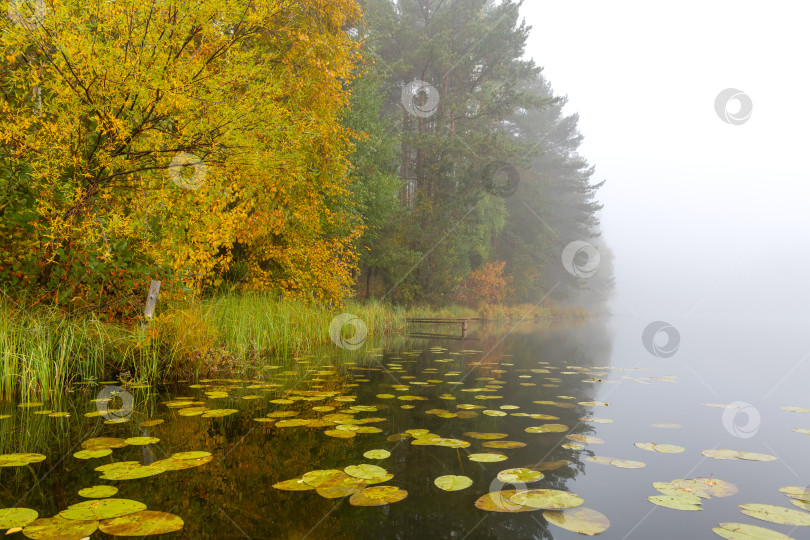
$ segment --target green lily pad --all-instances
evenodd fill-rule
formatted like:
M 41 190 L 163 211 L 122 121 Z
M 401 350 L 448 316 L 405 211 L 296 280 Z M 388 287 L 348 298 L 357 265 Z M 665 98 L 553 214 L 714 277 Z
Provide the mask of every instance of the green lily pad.
M 518 504 L 510 501 L 510 498 L 519 492 L 516 490 L 502 490 L 488 493 L 478 498 L 475 503 L 476 508 L 483 510 L 497 512 L 512 513 L 535 511 L 540 509 Z
M 602 456 L 586 456 L 585 460 L 596 463 L 615 466 L 620 468 L 631 469 L 645 468 L 646 464 L 640 461 L 627 460 L 618 458 Z
M 7 508 L 5 509 L 0 509 L 0 529 L 8 529 L 20 527 L 24 527 L 35 520 L 36 520 L 39 514 L 36 510 L 25 508 Z
M 564 432 L 569 430 L 569 427 L 561 424 L 543 424 L 545 425 L 538 426 L 528 427 L 524 429 L 525 432 L 530 433 L 545 433 Z
M 762 520 L 774 523 L 798 526 L 810 526 L 810 513 L 790 509 L 778 506 L 765 504 L 744 504 L 739 506 L 743 514 Z
M 78 494 L 83 497 L 88 498 L 104 498 L 111 497 L 118 492 L 118 488 L 113 486 L 105 485 L 101 485 L 88 488 L 84 488 L 79 491 Z
M 156 443 L 160 441 L 160 439 L 155 437 L 132 437 L 125 440 L 126 444 L 131 445 L 147 445 Z
M 584 504 L 585 500 L 573 493 L 565 491 L 549 489 L 532 490 L 520 491 L 509 498 L 510 502 L 534 508 L 549 510 L 562 510 L 577 507 Z
M 774 461 L 778 457 L 760 453 L 736 451 L 725 449 L 710 449 L 702 451 L 702 455 L 716 459 L 720 459 L 731 460 L 740 459 L 754 461 Z
M 146 505 L 140 502 L 128 499 L 108 498 L 110 499 L 92 500 L 83 502 L 72 505 L 58 514 L 60 516 L 67 519 L 78 520 L 97 520 L 114 518 L 141 511 L 146 509 Z
M 88 450 L 113 449 L 126 447 L 128 445 L 124 439 L 108 437 L 100 437 L 98 438 L 92 438 L 85 441 L 81 444 L 81 448 Z
M 112 449 L 102 449 L 98 450 L 82 450 L 77 452 L 72 455 L 79 459 L 84 459 L 84 460 L 103 457 L 112 454 Z
M 672 454 L 677 453 L 681 453 L 685 451 L 685 448 L 680 446 L 668 444 L 648 443 L 635 443 L 636 447 L 649 451 L 655 452 Z
M 170 513 L 144 510 L 124 516 L 106 520 L 99 523 L 99 530 L 107 534 L 115 536 L 136 536 L 141 537 L 151 535 L 165 534 L 181 530 L 184 526 L 183 520 L 178 516 Z
M 334 430 L 327 430 L 323 431 L 323 434 L 331 437 L 338 438 L 352 438 L 356 436 L 356 433 L 353 431 L 333 429 Z
M 169 457 L 173 459 L 184 460 L 194 460 L 209 457 L 213 455 L 209 452 L 205 451 L 186 451 L 184 452 L 180 452 L 174 453 Z
M 544 511 L 543 516 L 548 522 L 564 529 L 581 534 L 590 535 L 600 534 L 609 528 L 610 522 L 607 517 L 598 511 L 582 507 L 559 511 Z
M 379 460 L 388 458 L 392 454 L 388 451 L 383 449 L 378 449 L 374 450 L 369 450 L 362 455 L 367 459 L 375 459 Z
M 302 480 L 306 483 L 314 487 L 316 487 L 334 478 L 345 477 L 346 475 L 343 471 L 335 469 L 328 469 L 326 470 L 315 470 L 307 472 L 302 476 Z
M 360 478 L 352 477 L 342 473 L 341 476 L 334 477 L 323 482 L 316 487 L 316 492 L 324 498 L 340 498 L 352 495 L 359 492 L 367 487 L 366 481 Z
M 239 412 L 238 409 L 210 409 L 201 415 L 204 418 L 225 417 Z
M 135 461 L 125 461 L 121 462 L 116 462 L 99 466 L 94 469 L 95 471 L 102 472 L 106 473 L 107 472 L 133 469 L 141 466 L 139 462 Z
M 774 531 L 757 526 L 739 523 L 719 523 L 719 527 L 711 529 L 716 534 L 728 540 L 795 540 L 788 536 Z
M 58 515 L 51 518 L 41 518 L 34 521 L 23 529 L 23 535 L 34 540 L 80 540 L 89 536 L 97 530 L 99 523 L 95 520 L 78 520 L 68 519 Z
M 505 455 L 496 453 L 474 453 L 468 455 L 468 460 L 476 462 L 497 462 L 505 460 L 509 458 Z
M 518 483 L 529 483 L 538 481 L 544 477 L 543 473 L 538 471 L 526 468 L 513 468 L 500 471 L 497 475 L 498 480 L 506 484 L 507 483 L 513 484 Z
M 400 501 L 407 497 L 408 493 L 407 491 L 394 486 L 374 486 L 376 487 L 366 488 L 359 492 L 352 495 L 349 500 L 350 504 L 354 506 L 377 506 L 384 505 Z
M 13 454 L 6 454 L 0 455 L 0 467 L 10 467 L 25 466 L 34 463 L 40 462 L 46 459 L 44 455 L 33 453 L 15 453 Z
M 705 494 L 705 498 L 709 498 L 709 496 L 713 496 L 721 498 L 736 494 L 739 490 L 735 484 L 716 478 L 699 477 L 694 479 L 675 479 L 670 483 L 702 497 L 701 493 Z
M 368 479 L 372 480 L 384 477 L 388 472 L 383 468 L 375 465 L 363 464 L 359 465 L 355 465 L 347 466 L 344 470 L 345 473 L 350 476 L 363 479 Z
M 465 489 L 473 484 L 472 479 L 466 476 L 454 475 L 446 475 L 435 478 L 434 484 L 439 488 L 445 491 L 456 491 Z
M 486 448 L 505 449 L 512 449 L 521 448 L 527 446 L 526 443 L 515 441 L 487 441 L 481 445 Z
M 156 461 L 150 465 L 152 467 L 161 468 L 167 471 L 179 471 L 204 465 L 213 460 L 213 456 L 209 454 L 205 456 L 197 458 L 190 458 L 190 459 L 179 457 L 175 454 L 163 460 Z M 188 453 L 192 455 L 197 453 Z
M 696 496 L 687 494 L 681 495 L 670 495 L 652 496 L 648 497 L 648 500 L 656 505 L 677 510 L 690 511 L 698 511 L 702 510 L 700 498 Z
M 105 472 L 100 478 L 107 480 L 126 480 L 139 479 L 148 477 L 163 473 L 167 470 L 158 461 L 149 465 L 144 466 L 138 465 L 134 467 L 126 469 L 116 469 Z
M 484 440 L 489 440 L 505 438 L 509 435 L 505 433 L 488 433 L 470 432 L 466 432 L 462 435 L 472 438 Z
M 295 418 L 291 419 L 283 419 L 275 423 L 275 426 L 280 428 L 289 427 L 296 427 L 305 426 L 310 424 L 315 421 L 312 419 L 298 419 Z M 342 426 L 337 426 L 339 430 Z

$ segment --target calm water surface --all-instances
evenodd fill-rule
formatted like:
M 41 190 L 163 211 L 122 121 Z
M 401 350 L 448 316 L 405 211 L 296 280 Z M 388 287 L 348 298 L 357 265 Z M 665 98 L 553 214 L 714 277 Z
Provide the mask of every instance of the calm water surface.
M 527 487 L 573 491 L 610 520 L 610 527 L 598 537 L 613 539 L 721 538 L 710 531 L 720 522 L 755 523 L 798 539 L 810 537 L 810 528 L 772 524 L 743 515 L 736 505 L 757 502 L 795 508 L 778 488 L 810 485 L 810 437 L 791 428 L 810 428 L 810 414 L 782 411 L 783 406 L 810 407 L 810 362 L 803 362 L 810 349 L 800 325 L 783 321 L 688 320 L 679 322 L 680 347 L 670 358 L 657 358 L 645 349 L 640 338 L 647 321 L 629 317 L 618 317 L 577 327 L 473 329 L 469 340 L 411 339 L 384 347 L 353 352 L 352 364 L 339 364 L 336 347 L 271 370 L 262 382 L 243 380 L 203 380 L 150 389 L 129 389 L 135 408 L 129 422 L 113 425 L 83 414 L 98 410 L 93 401 L 103 386 L 77 386 L 66 401 L 24 409 L 13 403 L 0 403 L 0 413 L 13 415 L 0 421 L 0 453 L 40 452 L 48 459 L 30 467 L 0 467 L 0 507 L 31 507 L 47 518 L 82 500 L 77 490 L 94 485 L 116 485 L 119 497 L 142 501 L 149 509 L 175 513 L 186 522 L 183 530 L 165 537 L 190 538 L 371 538 L 567 539 L 584 537 L 548 523 L 540 512 L 500 513 L 476 509 L 475 500 L 493 490 L 522 488 L 495 479 L 500 470 L 562 460 L 571 462 Z M 405 500 L 380 507 L 355 507 L 345 499 L 325 499 L 312 490 L 295 492 L 276 489 L 272 485 L 318 469 L 338 469 L 361 463 L 377 464 L 395 475 L 386 483 L 408 491 Z M 652 482 L 695 477 L 716 477 L 738 485 L 739 494 L 704 501 L 702 511 L 688 512 L 655 506 L 646 499 L 657 494 Z M 324 427 L 281 427 L 253 420 L 277 411 L 298 411 L 296 418 L 317 418 L 369 404 L 378 410 L 353 412 L 355 417 L 381 419 L 367 425 L 381 430 L 345 439 L 326 436 Z M 100 480 L 96 466 L 129 460 L 147 464 L 180 451 L 209 451 L 214 458 L 203 466 L 132 480 Z M 116 448 L 110 456 L 86 460 L 72 457 L 90 437 L 129 437 L 145 435 L 159 437 L 157 444 Z M 395 439 L 408 429 L 426 429 L 435 434 L 470 442 L 468 448 L 412 445 L 413 438 Z M 238 409 L 236 413 L 218 419 L 179 415 L 182 409 L 166 406 L 184 399 L 202 401 L 208 409 Z M 700 453 L 713 447 L 762 453 L 778 458 L 768 462 L 710 459 Z M 525 446 L 512 449 L 487 448 L 467 432 L 502 433 Z M 434 478 L 447 474 L 468 476 L 474 483 L 462 491 L 445 492 L 433 485 Z M 644 468 L 625 469 L 588 461 L 589 456 L 605 456 L 644 462 Z M 668 443 L 685 447 L 683 453 L 665 454 L 638 449 L 636 442 Z M 568 449 L 570 433 L 596 436 L 605 442 Z M 560 433 L 526 433 L 525 427 L 562 423 L 570 429 Z M 502 453 L 506 461 L 478 464 L 467 456 L 482 452 Z M 381 460 L 365 459 L 364 451 L 386 448 L 392 456 Z M 71 412 L 67 419 L 34 414 L 40 408 Z M 461 415 L 445 419 L 425 412 L 439 409 Z M 538 420 L 513 413 L 547 414 L 559 420 Z M 138 422 L 164 418 L 162 425 L 144 428 Z M 735 410 L 709 406 L 702 403 L 737 404 Z M 682 425 L 674 430 L 652 427 L 659 423 Z M 208 397 L 210 391 L 225 391 L 225 397 Z M 612 419 L 612 423 L 599 423 L 586 418 Z M 292 397 L 292 403 L 270 402 Z M 110 537 L 97 531 L 92 538 Z M 335 407 L 319 412 L 312 407 Z

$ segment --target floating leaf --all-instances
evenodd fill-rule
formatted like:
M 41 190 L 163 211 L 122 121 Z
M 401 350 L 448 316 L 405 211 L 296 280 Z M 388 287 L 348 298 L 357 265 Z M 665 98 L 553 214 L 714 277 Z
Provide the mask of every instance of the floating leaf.
M 796 407 L 788 406 L 786 407 L 780 407 L 780 409 L 790 412 L 802 413 L 806 413 L 810 412 L 810 409 L 805 408 L 801 407 Z
M 60 512 L 58 515 L 67 519 L 78 520 L 94 520 L 114 518 L 141 511 L 146 509 L 146 505 L 138 501 L 127 499 L 108 498 L 110 499 L 92 500 L 75 504 Z
M 388 451 L 383 449 L 377 449 L 373 450 L 369 450 L 362 455 L 367 459 L 375 459 L 379 460 L 388 458 L 392 454 Z
M 275 426 L 280 428 L 287 427 L 296 427 L 305 426 L 310 424 L 315 420 L 309 419 L 284 419 L 275 423 Z M 338 426 L 339 430 L 342 426 Z
M 525 432 L 530 433 L 543 433 L 564 432 L 569 430 L 569 427 L 561 424 L 543 424 L 545 425 L 538 426 L 528 427 L 524 429 Z
M 582 507 L 559 511 L 552 511 L 548 510 L 543 512 L 543 517 L 550 523 L 567 530 L 581 534 L 590 535 L 600 534 L 609 528 L 610 522 L 607 517 L 598 511 Z
M 46 459 L 44 455 L 33 453 L 14 453 L 12 454 L 4 454 L 0 455 L 0 467 L 10 467 L 25 466 L 34 463 L 40 462 Z
M 513 468 L 500 471 L 497 475 L 498 480 L 504 483 L 529 483 L 537 481 L 543 478 L 544 474 L 538 471 L 526 468 Z
M 514 513 L 531 511 L 535 511 L 540 509 L 514 503 L 509 499 L 519 491 L 515 490 L 504 490 L 489 493 L 480 497 L 475 503 L 476 508 L 489 511 L 509 513 Z
M 515 441 L 489 441 L 482 444 L 482 446 L 487 448 L 506 449 L 510 449 L 521 448 L 527 446 L 526 443 Z
M 454 475 L 445 475 L 439 477 L 434 480 L 434 484 L 439 488 L 445 491 L 455 491 L 462 490 L 472 485 L 472 479 L 466 476 Z
M 469 437 L 477 439 L 488 440 L 499 439 L 504 438 L 508 436 L 508 434 L 502 433 L 488 433 L 470 432 L 466 432 L 462 435 Z
M 210 409 L 202 414 L 202 418 L 206 418 L 223 417 L 231 415 L 239 412 L 238 409 Z
M 0 509 L 0 529 L 8 529 L 20 527 L 24 527 L 38 518 L 38 512 L 32 509 L 17 507 L 19 508 L 12 508 Z
M 307 472 L 302 476 L 302 480 L 306 483 L 314 487 L 316 487 L 332 479 L 340 477 L 345 477 L 346 475 L 343 471 L 336 469 L 328 469 L 324 470 L 315 470 Z
M 545 462 L 541 462 L 536 464 L 531 467 L 534 469 L 540 471 L 550 471 L 558 469 L 572 463 L 568 460 L 557 460 L 559 461 Z
M 364 464 L 352 465 L 344 468 L 344 472 L 350 476 L 363 479 L 376 479 L 384 477 L 387 473 L 385 469 L 376 465 Z
M 675 445 L 668 444 L 648 443 L 635 443 L 636 447 L 649 451 L 661 453 L 667 453 L 671 454 L 684 452 L 685 448 Z
M 179 516 L 169 513 L 154 511 L 141 511 L 132 514 L 100 522 L 98 526 L 101 531 L 107 534 L 115 536 L 137 536 L 141 537 L 151 535 L 165 534 L 181 530 L 184 526 L 184 522 Z
M 291 491 L 297 491 L 314 490 L 315 487 L 305 482 L 304 482 L 302 478 L 293 479 L 287 480 L 273 484 L 272 488 L 273 487 L 280 490 Z
M 104 474 L 99 478 L 107 480 L 126 480 L 139 479 L 148 477 L 163 473 L 166 470 L 160 462 L 155 462 L 149 465 L 143 466 L 139 464 L 137 466 L 125 469 L 116 469 L 104 472 Z
M 86 498 L 104 498 L 111 497 L 118 492 L 118 488 L 113 486 L 105 485 L 101 485 L 88 488 L 84 488 L 79 491 L 78 494 L 79 495 Z
M 697 511 L 702 510 L 700 499 L 696 496 L 686 494 L 682 495 L 670 495 L 652 496 L 648 497 L 648 500 L 656 505 L 677 510 L 690 511 Z
M 384 505 L 400 501 L 407 497 L 408 492 L 397 487 L 393 486 L 374 486 L 376 487 L 367 488 L 359 492 L 352 495 L 349 500 L 350 504 L 356 506 L 377 506 Z
M 580 434 L 573 434 L 571 435 L 566 435 L 565 437 L 570 440 L 582 443 L 589 444 L 603 444 L 605 441 L 597 437 L 588 435 Z
M 585 460 L 596 463 L 615 466 L 620 468 L 633 469 L 643 468 L 647 465 L 642 462 L 603 456 L 586 456 Z
M 573 493 L 565 491 L 549 489 L 532 490 L 520 491 L 510 497 L 510 502 L 534 508 L 550 510 L 559 510 L 573 508 L 584 504 L 585 500 Z
M 739 523 L 719 523 L 719 527 L 711 529 L 713 532 L 728 540 L 793 540 L 792 538 L 783 534 L 757 526 Z
M 780 524 L 799 526 L 810 526 L 810 513 L 790 509 L 783 507 L 765 504 L 744 504 L 739 506 L 743 514 L 762 520 Z
M 800 428 L 793 428 L 793 431 L 803 434 L 805 434 L 810 435 L 810 429 Z
M 199 458 L 190 459 L 178 458 L 173 455 L 166 459 L 153 462 L 150 467 L 161 468 L 167 471 L 178 471 L 204 465 L 213 460 L 213 456 L 209 454 L 208 456 Z
M 581 450 L 585 448 L 585 446 L 581 444 L 575 443 L 565 443 L 561 445 L 562 448 L 574 450 Z
M 356 436 L 355 432 L 351 431 L 341 430 L 325 430 L 323 433 L 328 436 L 336 438 L 351 438 Z
M 99 523 L 95 520 L 78 520 L 68 519 L 58 515 L 51 518 L 41 518 L 34 521 L 23 529 L 23 534 L 27 537 L 34 540 L 51 540 L 55 539 L 64 540 L 79 540 L 89 536 L 97 530 Z
M 367 484 L 365 480 L 355 477 L 351 477 L 341 473 L 341 476 L 331 478 L 319 484 L 316 488 L 316 492 L 324 498 L 340 498 L 354 494 L 366 488 Z
M 139 425 L 141 427 L 153 427 L 161 424 L 164 423 L 164 419 L 154 419 L 152 420 L 148 420 L 140 422 Z
M 131 445 L 147 445 L 156 443 L 160 441 L 160 439 L 155 437 L 133 437 L 125 440 L 126 444 Z
M 471 461 L 480 462 L 497 462 L 506 460 L 508 457 L 502 454 L 494 453 L 475 453 L 467 455 Z
M 81 448 L 88 450 L 113 449 L 126 447 L 128 445 L 124 439 L 108 437 L 100 437 L 98 438 L 92 438 L 85 441 L 81 444 Z
M 753 461 L 773 461 L 777 459 L 776 456 L 758 453 L 737 451 L 725 449 L 711 449 L 702 451 L 702 455 L 716 459 L 723 459 L 728 460 L 741 459 Z

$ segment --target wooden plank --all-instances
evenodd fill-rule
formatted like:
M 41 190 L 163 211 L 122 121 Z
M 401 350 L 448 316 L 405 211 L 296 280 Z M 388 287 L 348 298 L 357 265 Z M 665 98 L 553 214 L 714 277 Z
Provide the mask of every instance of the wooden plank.
M 144 312 L 144 316 L 148 319 L 152 319 L 154 315 L 156 304 L 158 297 L 161 284 L 161 281 L 151 280 L 145 308 Z

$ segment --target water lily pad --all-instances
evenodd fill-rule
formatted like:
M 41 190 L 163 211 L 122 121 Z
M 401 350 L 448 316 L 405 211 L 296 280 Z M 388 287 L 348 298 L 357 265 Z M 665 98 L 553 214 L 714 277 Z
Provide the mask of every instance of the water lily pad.
M 383 449 L 377 449 L 373 450 L 369 450 L 362 455 L 367 459 L 375 459 L 379 460 L 388 458 L 392 454 L 388 451 Z
M 434 484 L 439 488 L 445 491 L 456 491 L 465 489 L 473 484 L 472 479 L 466 476 L 454 475 L 446 475 L 435 478 Z
M 375 465 L 365 464 L 361 464 L 359 465 L 351 465 L 344 468 L 344 472 L 350 476 L 363 479 L 371 479 L 380 478 L 385 476 L 388 472 L 383 468 Z
M 790 498 L 802 500 L 810 502 L 810 486 L 806 487 L 801 487 L 789 486 L 778 489 Z
M 571 463 L 569 460 L 556 460 L 558 461 L 545 462 L 541 462 L 534 465 L 531 467 L 535 470 L 542 471 L 549 471 L 556 470 L 567 465 Z
M 476 462 L 497 462 L 505 460 L 509 458 L 505 455 L 496 453 L 474 453 L 468 455 L 468 460 Z
M 803 434 L 810 435 L 810 429 L 800 428 L 793 428 L 793 431 Z
M 581 443 L 588 444 L 603 444 L 605 441 L 597 437 L 588 435 L 580 434 L 573 434 L 571 435 L 566 435 L 565 437 L 570 440 Z
M 488 511 L 508 513 L 513 513 L 535 511 L 540 509 L 511 502 L 510 498 L 518 492 L 517 490 L 503 490 L 488 493 L 478 498 L 475 503 L 476 508 Z
M 646 464 L 640 461 L 627 460 L 618 458 L 602 456 L 586 456 L 585 460 L 596 463 L 615 466 L 620 468 L 631 469 L 645 468 Z
M 573 450 L 581 450 L 585 448 L 585 446 L 581 444 L 577 443 L 566 443 L 559 445 L 563 448 Z
M 198 459 L 212 456 L 211 452 L 203 451 L 185 451 L 183 452 L 177 452 L 173 454 L 169 457 L 173 459 L 186 460 L 194 460 Z
M 33 453 L 14 453 L 12 454 L 4 454 L 0 455 L 0 467 L 10 467 L 25 466 L 34 463 L 40 462 L 46 459 L 44 455 Z
M 302 480 L 306 483 L 314 487 L 317 487 L 325 482 L 335 478 L 348 476 L 343 471 L 336 469 L 327 469 L 325 470 L 315 470 L 307 472 L 302 476 Z
M 810 513 L 800 511 L 778 506 L 765 504 L 744 504 L 739 506 L 743 514 L 762 520 L 774 523 L 798 526 L 810 526 Z
M 780 409 L 790 412 L 802 413 L 806 413 L 810 412 L 810 409 L 804 408 L 802 407 L 787 406 L 783 407 L 780 407 Z
M 105 485 L 101 485 L 80 489 L 78 493 L 81 497 L 89 498 L 104 498 L 111 497 L 118 492 L 118 488 L 113 486 Z
M 356 433 L 352 431 L 333 429 L 335 430 L 325 430 L 323 433 L 328 436 L 336 438 L 352 438 L 356 436 Z
M 184 417 L 200 416 L 209 410 L 208 408 L 203 406 L 197 407 L 190 407 L 184 408 L 179 410 L 177 414 Z
M 139 423 L 140 428 L 141 427 L 153 427 L 161 424 L 164 423 L 164 419 L 155 419 L 151 420 L 146 420 Z
M 120 517 L 99 522 L 99 530 L 107 534 L 115 536 L 137 536 L 141 537 L 151 535 L 165 534 L 181 530 L 184 526 L 183 520 L 178 516 L 170 513 L 145 510 Z
M 526 468 L 514 468 L 501 471 L 497 474 L 498 480 L 504 483 L 529 483 L 538 481 L 545 476 L 542 472 Z
M 298 411 L 275 411 L 267 414 L 266 416 L 270 418 L 285 418 L 297 416 L 300 414 Z M 325 420 L 329 416 L 333 415 L 323 416 Z M 349 415 L 344 415 L 347 416 Z
M 97 520 L 114 518 L 141 511 L 146 509 L 146 505 L 138 501 L 127 499 L 108 498 L 110 499 L 92 500 L 75 504 L 60 512 L 58 515 L 67 519 L 78 520 Z
M 104 473 L 114 471 L 128 470 L 142 466 L 136 461 L 124 461 L 122 462 L 116 462 L 99 466 L 93 470 Z
M 686 448 L 679 446 L 670 444 L 648 443 L 635 443 L 636 447 L 652 452 L 667 453 L 671 454 L 684 452 Z
M 559 511 L 554 511 L 548 510 L 543 512 L 543 516 L 549 523 L 570 531 L 586 535 L 594 535 L 602 533 L 609 528 L 610 522 L 604 514 L 592 509 L 580 507 Z
M 137 466 L 125 469 L 116 469 L 107 471 L 99 478 L 107 480 L 126 480 L 139 479 L 148 477 L 163 473 L 166 470 L 160 462 L 156 462 L 142 467 L 139 463 Z
M 726 449 L 709 449 L 702 452 L 703 455 L 711 458 L 725 460 L 731 460 L 740 459 L 754 461 L 773 461 L 777 459 L 777 457 L 772 455 L 750 452 L 737 451 Z
M 202 418 L 206 418 L 223 417 L 231 415 L 239 412 L 238 409 L 210 409 L 202 414 Z
M 376 487 L 367 488 L 359 492 L 352 495 L 349 500 L 350 504 L 354 506 L 377 506 L 384 505 L 400 501 L 407 497 L 408 493 L 407 491 L 394 486 L 374 486 Z
M 505 433 L 488 433 L 470 432 L 466 432 L 462 435 L 472 438 L 483 440 L 491 440 L 504 438 L 509 435 Z
M 749 524 L 735 523 L 719 523 L 719 527 L 711 529 L 716 534 L 728 540 L 793 540 L 791 537 L 765 528 Z
M 36 520 L 39 514 L 36 510 L 25 508 L 7 508 L 5 509 L 0 509 L 0 529 L 9 529 L 19 527 L 24 527 L 35 520 Z
M 697 511 L 702 510 L 700 500 L 697 496 L 686 494 L 681 495 L 668 495 L 652 496 L 648 497 L 649 501 L 656 505 L 677 510 L 690 511 Z
M 85 441 L 81 444 L 81 448 L 88 450 L 113 449 L 126 447 L 128 445 L 124 439 L 109 437 L 100 437 L 98 438 L 92 438 Z
M 569 427 L 561 424 L 543 424 L 545 425 L 538 426 L 528 427 L 524 429 L 525 432 L 530 433 L 547 433 L 564 432 L 569 430 Z
M 314 490 L 316 486 L 313 486 L 307 483 L 301 478 L 296 478 L 276 483 L 271 486 L 276 489 L 288 491 L 297 491 Z
M 126 444 L 138 446 L 139 445 L 147 445 L 156 443 L 160 441 L 160 439 L 156 437 L 132 437 L 125 440 Z
M 161 468 L 167 471 L 179 471 L 204 465 L 213 460 L 213 456 L 209 454 L 208 456 L 190 459 L 178 458 L 173 455 L 163 460 L 155 461 L 150 467 Z
M 482 446 L 487 448 L 506 449 L 510 449 L 521 448 L 527 446 L 526 443 L 515 441 L 489 441 L 483 443 Z
M 49 518 L 41 518 L 34 521 L 23 529 L 23 534 L 27 537 L 34 540 L 79 540 L 89 536 L 97 530 L 99 523 L 95 520 L 77 520 L 69 519 L 59 515 Z
M 283 419 L 275 423 L 275 426 L 280 428 L 289 427 L 295 427 L 306 426 L 312 423 L 315 420 L 309 419 L 300 419 L 295 418 L 291 419 Z M 342 426 L 338 426 L 339 430 Z
M 549 510 L 562 510 L 577 507 L 584 504 L 585 500 L 573 493 L 565 491 L 549 489 L 532 490 L 520 491 L 510 497 L 510 502 L 534 508 Z
M 368 486 L 366 481 L 360 478 L 352 477 L 342 473 L 341 476 L 334 477 L 321 483 L 316 488 L 316 492 L 324 498 L 340 498 L 352 495 L 359 492 Z

